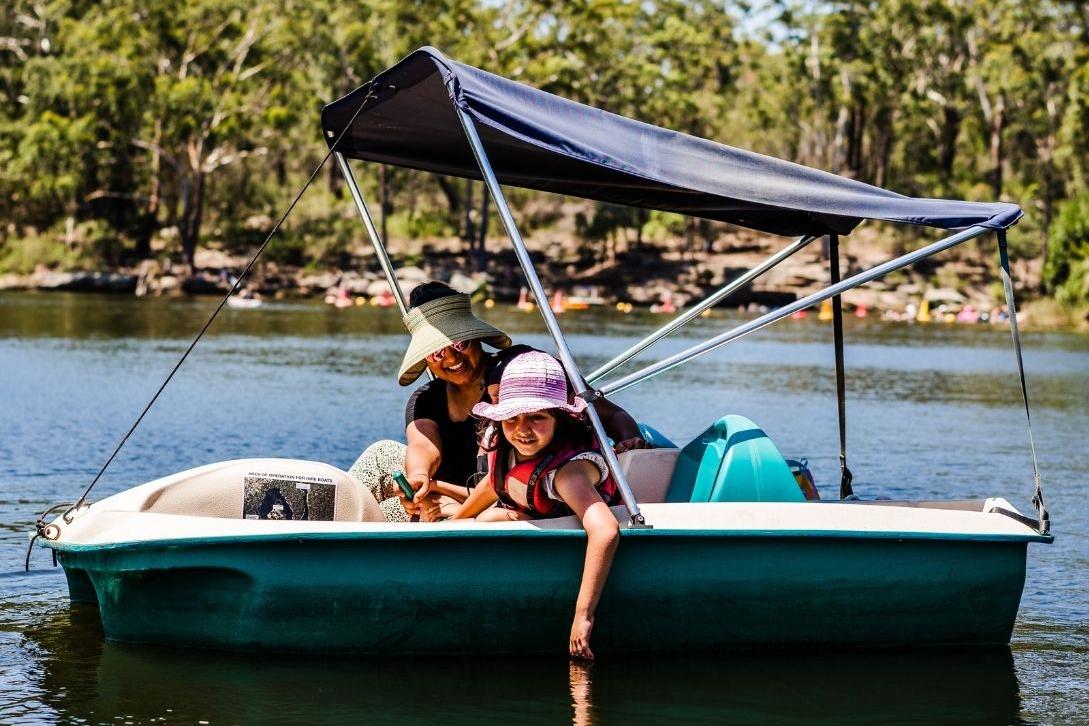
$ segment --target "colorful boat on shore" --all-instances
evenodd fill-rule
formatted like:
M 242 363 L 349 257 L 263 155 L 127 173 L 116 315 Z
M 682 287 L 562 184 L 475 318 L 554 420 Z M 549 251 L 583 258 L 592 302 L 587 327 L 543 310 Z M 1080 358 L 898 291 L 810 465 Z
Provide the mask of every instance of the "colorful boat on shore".
M 751 647 L 996 645 L 1009 642 L 1024 583 L 1027 545 L 1052 541 L 1038 475 L 1034 471 L 1036 517 L 1025 516 L 1002 497 L 956 501 L 863 501 L 855 495 L 847 466 L 841 293 L 985 233 L 996 232 L 1018 362 L 1020 357 L 1004 233 L 1022 214 L 1015 205 L 909 198 L 848 179 L 661 129 L 568 101 L 450 60 L 425 47 L 323 110 L 323 128 L 402 313 L 406 300 L 348 163 L 352 158 L 485 181 L 536 301 L 548 300 L 502 193 L 504 184 L 717 219 L 767 232 L 802 237 L 587 376 L 580 372 L 550 306 L 538 306 L 577 394 L 587 399 L 624 390 L 783 318 L 830 300 L 836 352 L 842 472 L 838 501 L 808 501 L 782 454 L 758 426 L 740 416 L 725 416 L 681 449 L 668 446 L 616 455 L 604 448 L 625 504 L 614 509 L 623 537 L 597 616 L 595 650 L 677 650 Z M 247 650 L 381 653 L 563 651 L 585 549 L 583 531 L 574 517 L 511 523 L 386 523 L 358 480 L 328 464 L 284 459 L 251 459 L 214 464 L 159 479 L 88 505 L 82 499 L 38 532 L 65 570 L 72 600 L 97 604 L 108 640 Z M 615 369 L 822 235 L 829 241 L 830 286 L 618 379 L 601 380 Z M 844 280 L 839 278 L 838 237 L 868 218 L 960 231 L 947 238 Z M 590 421 L 601 443 L 607 442 L 601 423 L 590 406 Z

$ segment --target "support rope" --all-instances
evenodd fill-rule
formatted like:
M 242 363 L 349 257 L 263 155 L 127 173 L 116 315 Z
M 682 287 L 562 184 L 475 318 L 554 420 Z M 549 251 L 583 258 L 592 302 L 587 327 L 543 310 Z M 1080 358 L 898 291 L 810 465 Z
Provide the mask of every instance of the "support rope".
M 839 492 L 841 500 L 853 496 L 853 475 L 847 464 L 846 439 L 845 375 L 843 321 L 841 296 L 837 295 L 832 298 L 833 322 L 833 333 L 835 356 L 837 405 L 838 411 L 841 479 Z M 840 267 L 838 234 L 830 234 L 827 239 L 830 270 L 830 280 L 832 285 L 840 283 Z
M 171 380 L 227 302 L 230 297 L 235 293 L 271 240 L 348 132 L 354 122 L 370 101 L 377 97 L 372 87 L 363 99 L 360 105 L 320 162 L 266 238 L 193 340 L 124 436 L 93 480 L 80 497 L 63 515 L 64 521 L 69 524 L 72 520 L 72 514 L 82 506 L 87 496 L 94 487 Z
M 1014 291 L 1009 263 L 1005 230 L 999 230 L 998 235 L 998 243 L 1002 280 L 1006 301 L 1012 337 L 1026 417 L 1033 472 L 1034 490 L 1032 498 L 1032 504 L 1036 510 L 1038 518 L 1038 531 L 1044 534 L 1048 533 L 1050 528 L 1050 519 L 1045 504 L 1031 423 L 1031 416 L 1021 348 Z

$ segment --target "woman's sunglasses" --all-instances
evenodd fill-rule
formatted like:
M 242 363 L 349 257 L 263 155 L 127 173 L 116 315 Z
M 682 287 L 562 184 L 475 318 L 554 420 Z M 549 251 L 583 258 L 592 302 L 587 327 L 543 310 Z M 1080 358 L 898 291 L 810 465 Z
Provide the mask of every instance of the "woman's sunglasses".
M 446 350 L 451 349 L 461 354 L 470 347 L 472 340 L 468 341 L 456 341 L 426 356 L 426 360 L 435 363 L 441 362 L 445 356 Z

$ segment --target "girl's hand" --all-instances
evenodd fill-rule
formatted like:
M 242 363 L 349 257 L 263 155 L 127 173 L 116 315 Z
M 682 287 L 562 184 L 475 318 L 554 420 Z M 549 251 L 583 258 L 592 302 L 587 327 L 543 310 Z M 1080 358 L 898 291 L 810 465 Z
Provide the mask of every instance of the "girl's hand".
M 593 626 L 594 619 L 592 615 L 584 615 L 576 613 L 573 621 L 570 635 L 569 652 L 572 657 L 594 660 L 594 656 L 590 648 L 590 637 Z
M 420 520 L 424 522 L 434 522 L 442 520 L 443 516 L 438 495 L 431 495 L 420 501 Z

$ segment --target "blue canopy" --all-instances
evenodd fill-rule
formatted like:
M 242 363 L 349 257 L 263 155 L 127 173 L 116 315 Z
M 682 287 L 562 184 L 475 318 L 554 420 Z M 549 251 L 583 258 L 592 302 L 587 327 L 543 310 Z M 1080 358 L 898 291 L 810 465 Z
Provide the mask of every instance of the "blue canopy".
M 365 100 L 371 97 L 337 148 L 344 156 L 478 180 L 481 175 L 453 106 L 461 107 L 475 122 L 496 175 L 502 184 L 639 207 L 676 212 L 784 235 L 848 233 L 864 218 L 950 229 L 980 226 L 1003 230 L 1016 222 L 1022 213 L 1018 205 L 913 198 L 804 166 L 660 128 L 562 98 L 452 60 L 432 47 L 423 47 L 375 77 L 372 81 L 323 108 L 322 123 L 327 143 L 332 144 Z

